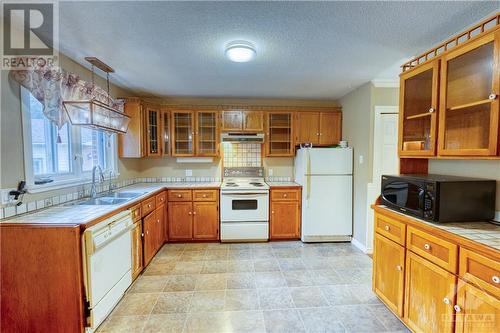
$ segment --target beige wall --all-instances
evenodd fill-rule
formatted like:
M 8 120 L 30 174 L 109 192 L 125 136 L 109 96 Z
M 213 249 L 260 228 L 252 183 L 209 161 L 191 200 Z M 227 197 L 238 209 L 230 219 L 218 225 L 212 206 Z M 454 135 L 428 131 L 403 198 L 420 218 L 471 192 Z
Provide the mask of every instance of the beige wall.
M 429 173 L 461 176 L 494 179 L 497 181 L 496 204 L 496 211 L 500 211 L 500 160 L 429 160 Z
M 353 237 L 365 247 L 367 244 L 366 236 L 367 222 L 367 184 L 372 182 L 373 154 L 374 107 L 378 105 L 391 106 L 398 105 L 398 88 L 377 88 L 370 82 L 363 85 L 340 99 L 343 113 L 343 139 L 348 141 L 349 146 L 353 147 L 354 155 L 354 173 L 353 224 Z M 363 163 L 360 163 L 360 156 L 363 156 Z

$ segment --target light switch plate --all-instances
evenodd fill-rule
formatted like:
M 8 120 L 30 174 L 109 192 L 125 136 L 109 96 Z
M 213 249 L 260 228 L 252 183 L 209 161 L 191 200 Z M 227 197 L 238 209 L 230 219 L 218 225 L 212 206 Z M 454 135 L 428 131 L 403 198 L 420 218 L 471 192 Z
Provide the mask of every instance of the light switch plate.
M 359 164 L 363 164 L 364 162 L 364 156 L 363 155 L 359 155 Z
M 17 189 L 11 188 L 13 189 L 2 189 L 1 192 L 1 204 L 5 205 L 6 204 L 13 203 L 15 202 L 14 197 L 9 195 L 9 192 Z

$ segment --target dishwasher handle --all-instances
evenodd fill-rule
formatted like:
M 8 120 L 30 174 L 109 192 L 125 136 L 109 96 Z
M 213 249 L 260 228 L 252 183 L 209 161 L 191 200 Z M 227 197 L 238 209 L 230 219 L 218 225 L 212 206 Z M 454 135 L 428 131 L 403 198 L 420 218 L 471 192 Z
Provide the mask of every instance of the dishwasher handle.
M 87 247 L 87 255 L 91 254 L 106 246 L 110 242 L 119 237 L 125 233 L 130 231 L 133 227 L 133 222 L 129 214 L 127 216 L 120 219 L 116 221 L 110 222 L 106 227 L 102 228 L 95 232 L 91 231 L 85 235 L 85 240 Z

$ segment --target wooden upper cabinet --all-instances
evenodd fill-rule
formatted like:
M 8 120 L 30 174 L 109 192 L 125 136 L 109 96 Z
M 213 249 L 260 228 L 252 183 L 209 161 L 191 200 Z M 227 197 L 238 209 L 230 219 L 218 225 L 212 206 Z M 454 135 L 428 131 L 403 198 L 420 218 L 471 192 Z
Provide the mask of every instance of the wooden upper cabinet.
M 160 121 L 161 109 L 156 106 L 152 106 L 148 105 L 145 109 L 146 125 L 146 156 L 161 156 L 161 145 L 160 141 L 161 129 Z
M 261 111 L 242 111 L 242 116 L 243 120 L 242 129 L 243 131 L 256 132 L 260 132 L 264 131 L 264 119 L 263 112 Z
M 176 110 L 171 111 L 172 131 L 172 156 L 194 156 L 195 152 L 194 145 L 194 134 L 195 130 L 194 117 L 194 112 L 184 110 L 180 111 Z
M 405 248 L 377 233 L 376 232 L 374 242 L 373 275 L 373 290 L 385 303 L 392 311 L 401 317 L 403 316 L 404 277 L 405 257 Z
M 266 125 L 266 156 L 294 156 L 295 151 L 294 146 L 294 116 L 292 112 L 270 112 L 267 114 Z
M 162 155 L 167 156 L 171 155 L 171 120 L 170 113 L 167 109 L 162 109 L 161 111 L 160 124 L 160 138 Z
M 452 333 L 454 325 L 453 315 L 454 313 L 454 304 L 456 277 L 445 270 L 408 250 L 407 249 L 406 255 L 405 290 L 404 313 L 404 321 L 413 332 L 431 332 Z
M 401 112 L 399 134 L 399 156 L 431 156 L 435 155 L 435 148 L 437 132 L 438 96 L 439 60 L 436 60 L 427 64 L 421 66 L 409 72 L 403 73 L 400 78 L 400 108 Z
M 331 145 L 338 144 L 341 139 L 342 115 L 340 111 L 333 111 L 329 112 L 298 112 L 296 118 L 295 132 L 296 134 L 296 144 L 307 143 L 311 143 L 314 145 Z
M 441 72 L 439 131 L 439 144 L 438 151 L 439 155 L 458 156 L 491 156 L 497 154 L 499 121 L 499 104 L 500 50 L 500 29 L 496 32 L 486 35 L 444 55 L 442 59 Z
M 296 131 L 296 143 L 299 144 L 309 142 L 315 144 L 319 144 L 319 138 L 320 116 L 319 112 L 297 112 Z
M 196 156 L 219 156 L 219 140 L 218 111 L 196 111 L 196 129 L 195 133 L 196 143 Z
M 221 131 L 229 132 L 232 131 L 238 132 L 239 131 L 256 132 L 260 132 L 264 131 L 264 114 L 262 111 L 240 110 L 224 110 L 221 114 Z
M 224 131 L 240 131 L 242 130 L 243 122 L 243 118 L 242 111 L 231 111 L 227 110 L 229 111 L 222 111 L 221 114 L 221 130 Z
M 118 137 L 119 157 L 124 158 L 140 158 L 145 155 L 144 146 L 145 139 L 144 136 L 144 122 L 143 107 L 141 103 L 138 99 L 132 99 L 126 101 L 124 108 L 124 113 L 131 117 L 131 118 L 127 132 L 124 134 L 119 134 Z
M 319 144 L 326 145 L 338 144 L 341 139 L 341 127 L 342 121 L 341 116 L 341 112 L 321 112 L 320 115 L 319 141 Z

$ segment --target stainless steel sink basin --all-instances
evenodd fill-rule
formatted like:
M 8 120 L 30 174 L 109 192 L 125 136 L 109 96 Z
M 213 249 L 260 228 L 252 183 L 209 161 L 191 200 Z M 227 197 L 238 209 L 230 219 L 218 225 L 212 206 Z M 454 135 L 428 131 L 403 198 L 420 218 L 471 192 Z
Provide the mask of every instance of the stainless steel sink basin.
M 128 201 L 132 199 L 130 198 L 121 198 L 105 197 L 101 197 L 99 198 L 95 198 L 91 199 L 78 203 L 78 205 L 115 205 L 123 203 Z
M 135 192 L 124 191 L 120 192 L 115 192 L 104 194 L 103 197 L 110 198 L 128 198 L 130 199 L 135 198 L 142 195 L 146 193 L 147 192 Z

